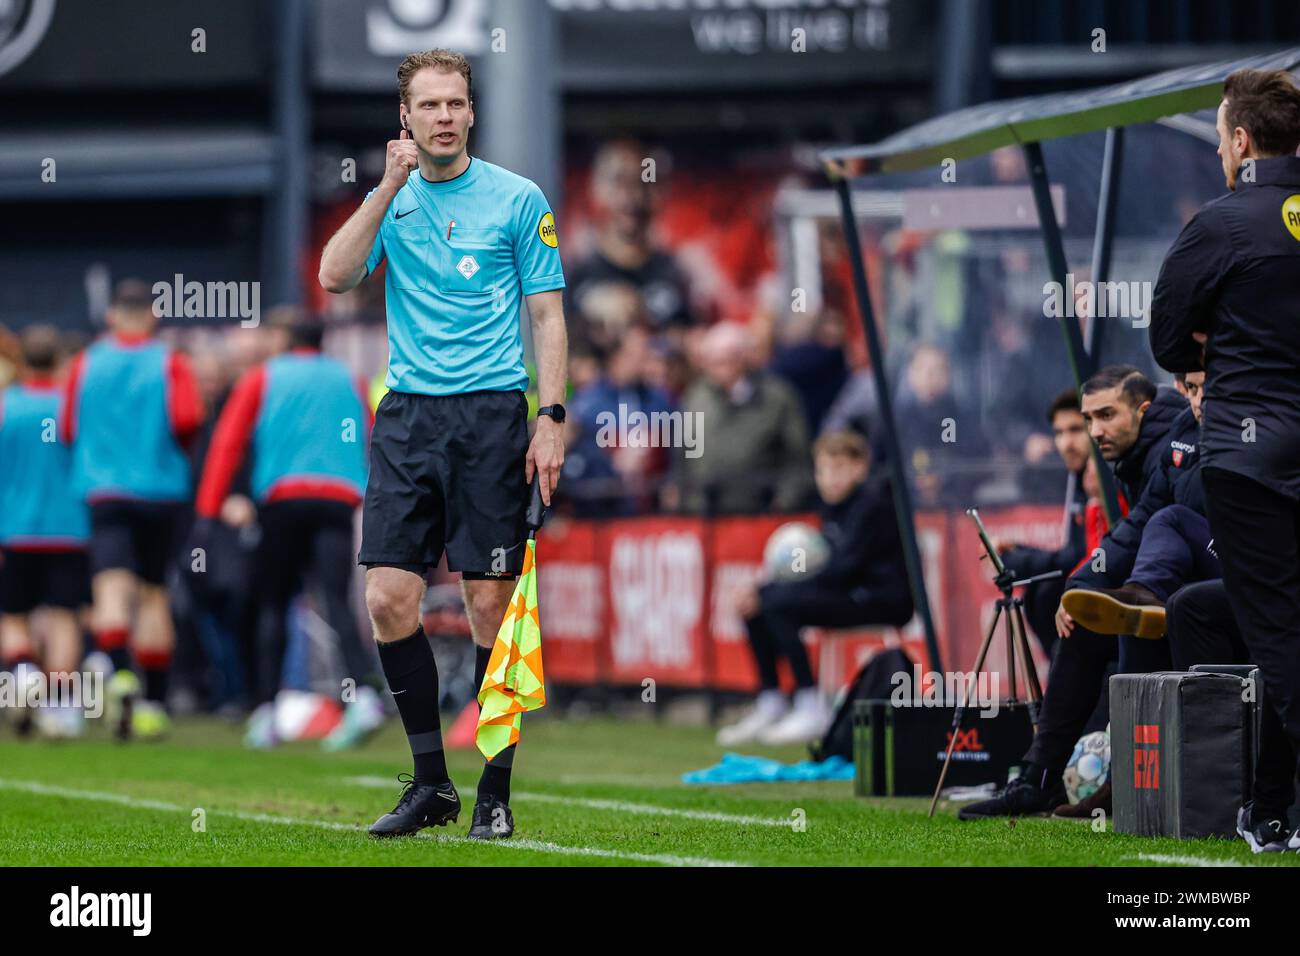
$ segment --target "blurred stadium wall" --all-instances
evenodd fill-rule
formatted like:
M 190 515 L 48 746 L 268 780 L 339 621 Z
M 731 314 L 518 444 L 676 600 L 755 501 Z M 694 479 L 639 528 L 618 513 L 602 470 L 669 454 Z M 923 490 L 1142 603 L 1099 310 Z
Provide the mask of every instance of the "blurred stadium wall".
M 446 44 L 473 55 L 483 122 L 475 151 L 540 181 L 558 208 L 579 188 L 593 149 L 610 136 L 635 134 L 671 155 L 701 197 L 716 193 L 738 171 L 751 174 L 741 194 L 763 197 L 783 173 L 800 170 L 800 149 L 808 144 L 870 140 L 933 113 L 983 99 L 1110 81 L 1184 63 L 1237 55 L 1300 38 L 1300 7 L 1289 3 L 930 0 L 553 0 L 528 4 L 487 0 L 231 0 L 128 0 L 108 8 L 96 0 L 0 0 L 0 211 L 6 253 L 0 260 L 0 322 L 14 329 L 39 319 L 89 331 L 98 324 L 112 279 L 127 275 L 263 282 L 263 305 L 314 296 L 314 238 L 327 230 L 339 203 L 349 204 L 379 174 L 384 140 L 395 132 L 394 67 L 406 51 Z M 1090 56 L 1079 41 L 1101 22 L 1110 31 L 1110 55 Z M 765 228 L 751 207 L 735 218 L 732 245 Z M 789 36 L 797 25 L 806 29 L 807 53 L 791 52 Z M 668 229 L 689 235 L 692 224 L 669 216 Z M 355 185 L 340 174 L 348 159 L 356 161 Z

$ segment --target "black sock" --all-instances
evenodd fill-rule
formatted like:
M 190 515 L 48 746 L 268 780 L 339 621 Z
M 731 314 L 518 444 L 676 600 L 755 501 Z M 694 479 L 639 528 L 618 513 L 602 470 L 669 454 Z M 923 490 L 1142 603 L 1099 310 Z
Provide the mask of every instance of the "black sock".
M 1059 781 L 1064 770 L 1059 770 L 1053 775 L 1049 768 L 1030 763 L 1025 765 L 1023 772 L 1026 779 L 1030 781 L 1043 792 L 1050 792 L 1055 789 L 1053 785 L 1053 780 Z
M 506 748 L 494 757 L 492 761 L 486 762 L 478 785 L 477 798 L 479 802 L 489 799 L 496 799 L 508 804 L 510 793 L 510 777 L 517 744 Z M 475 693 L 481 687 L 491 654 L 492 649 L 476 645 L 475 678 Z
M 415 780 L 417 784 L 442 784 L 449 780 L 442 743 L 438 705 L 438 676 L 433 654 L 421 626 L 413 634 L 394 642 L 378 642 L 379 656 L 388 685 L 394 696 L 413 754 Z
M 149 701 L 165 704 L 167 693 L 170 667 L 162 668 L 151 668 L 143 668 L 144 678 L 144 698 Z
M 493 798 L 504 803 L 509 803 L 511 771 L 517 743 L 506 748 L 495 756 L 491 761 L 485 763 L 477 791 L 477 801 L 482 802 Z

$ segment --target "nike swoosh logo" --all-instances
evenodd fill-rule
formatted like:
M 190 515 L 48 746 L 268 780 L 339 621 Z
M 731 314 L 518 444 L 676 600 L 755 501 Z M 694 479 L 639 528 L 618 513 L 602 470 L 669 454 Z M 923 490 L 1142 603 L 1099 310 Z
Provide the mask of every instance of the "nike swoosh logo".
M 399 220 L 405 216 L 409 215 L 417 211 L 419 207 L 413 207 L 413 208 L 401 213 L 395 213 L 394 220 Z
M 397 691 L 393 691 L 391 692 L 393 696 L 400 694 L 408 692 L 404 689 L 405 690 Z
M 455 795 L 440 792 L 436 795 L 451 802 L 456 802 L 457 799 Z

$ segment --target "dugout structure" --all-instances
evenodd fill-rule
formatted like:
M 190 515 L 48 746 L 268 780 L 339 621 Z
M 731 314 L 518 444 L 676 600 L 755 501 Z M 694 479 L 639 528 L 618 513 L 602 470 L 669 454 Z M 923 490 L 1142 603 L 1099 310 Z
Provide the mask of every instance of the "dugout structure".
M 981 227 L 969 218 L 1009 216 L 1037 232 L 1045 258 L 1043 280 L 1074 290 L 1062 221 L 1072 200 L 1050 174 L 1046 153 L 1053 152 L 1053 168 L 1069 168 L 1077 186 L 1085 173 L 1079 169 L 1078 154 L 1098 156 L 1091 171 L 1095 190 L 1081 189 L 1086 215 L 1076 219 L 1092 219 L 1090 261 L 1079 268 L 1096 284 L 1109 281 L 1117 228 L 1124 228 L 1130 201 L 1140 210 L 1153 193 L 1178 190 L 1188 166 L 1197 165 L 1201 183 L 1172 203 L 1183 220 L 1191 214 L 1180 200 L 1207 201 L 1206 184 L 1218 169 L 1214 123 L 1225 77 L 1240 68 L 1297 70 L 1300 59 L 1300 47 L 1240 59 L 1183 68 L 1100 88 L 987 103 L 933 118 L 873 144 L 827 149 L 818 157 L 836 193 L 855 300 L 873 372 L 877 437 L 887 453 L 909 580 L 933 669 L 943 670 L 917 536 L 913 495 L 890 381 L 898 375 L 885 350 L 873 296 L 886 296 L 877 268 L 877 286 L 870 282 L 854 185 L 868 180 L 872 189 L 912 189 L 920 199 L 919 211 L 902 219 L 913 231 L 950 228 L 954 222 L 971 231 Z M 1057 317 L 1067 371 L 1076 388 L 1096 370 L 1104 353 L 1106 321 L 1070 313 Z M 1021 208 L 1014 192 L 963 191 L 962 168 L 1013 152 L 1020 156 L 1027 185 L 1026 208 Z M 1098 461 L 1105 509 L 1112 523 L 1119 511 L 1112 473 Z M 1129 165 L 1146 171 L 1120 204 L 1121 185 L 1129 181 L 1125 165 L 1126 134 L 1129 141 Z M 1176 233 L 1176 222 L 1157 225 L 1166 249 Z M 1183 158 L 1167 138 L 1172 134 L 1187 152 Z M 1053 356 L 1035 353 L 1035 364 L 1053 362 Z

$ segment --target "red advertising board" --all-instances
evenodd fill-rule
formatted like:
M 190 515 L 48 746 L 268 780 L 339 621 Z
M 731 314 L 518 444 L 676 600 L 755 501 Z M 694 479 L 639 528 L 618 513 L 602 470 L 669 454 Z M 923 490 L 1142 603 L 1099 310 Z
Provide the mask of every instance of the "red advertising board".
M 539 584 L 546 676 L 565 684 L 641 684 L 647 677 L 667 686 L 739 690 L 756 689 L 757 679 L 743 623 L 735 610 L 736 595 L 757 578 L 767 537 L 783 523 L 809 516 L 750 516 L 725 518 L 645 517 L 602 522 L 554 519 L 539 539 Z M 926 512 L 917 515 L 917 530 L 928 594 L 945 670 L 970 670 L 993 612 L 997 591 L 972 523 L 963 513 Z M 846 683 L 869 654 L 896 641 L 926 669 L 932 669 L 918 618 L 902 629 L 828 631 L 810 628 L 804 633 L 824 688 Z M 1018 506 L 981 512 L 990 534 L 1044 547 L 1056 547 L 1061 531 L 1061 509 L 1050 506 Z M 987 669 L 1001 672 L 1005 666 L 1003 640 L 993 644 Z M 1047 663 L 1031 639 L 1040 674 Z
M 705 525 L 702 519 L 675 517 L 648 517 L 607 522 L 602 529 L 602 550 L 606 556 L 608 609 L 608 681 L 617 684 L 640 684 L 648 678 L 667 685 L 687 687 L 706 687 L 708 679 L 705 657 L 707 563 L 705 549 Z
M 949 602 L 947 619 L 944 625 L 935 624 L 947 640 L 942 644 L 945 668 L 951 671 L 968 671 L 974 666 L 980 645 L 993 618 L 998 591 L 992 581 L 994 573 L 987 559 L 980 560 L 984 552 L 971 519 L 961 512 L 947 515 L 950 531 L 944 550 L 951 588 L 949 594 L 960 598 Z M 1008 508 L 981 510 L 981 518 L 991 536 L 1044 547 L 1059 547 L 1062 525 L 1062 509 L 1050 506 L 1015 506 Z M 1004 695 L 1009 689 L 1006 667 L 1006 643 L 1003 624 L 999 624 L 999 632 L 991 646 L 985 669 L 996 676 Z M 1032 635 L 1029 642 L 1041 678 L 1046 677 L 1047 661 Z
M 546 676 L 561 683 L 592 684 L 600 681 L 601 648 L 607 634 L 607 606 L 606 567 L 597 545 L 599 526 L 593 522 L 566 520 L 557 517 L 546 526 L 538 541 L 538 578 L 540 619 L 544 643 L 544 668 Z
M 759 575 L 764 547 L 770 534 L 787 521 L 800 520 L 816 524 L 815 517 L 775 516 L 717 518 L 711 523 L 709 547 L 711 575 L 709 630 L 711 653 L 711 685 L 717 689 L 752 690 L 758 687 L 758 678 L 744 624 L 735 607 L 738 594 L 753 585 Z

